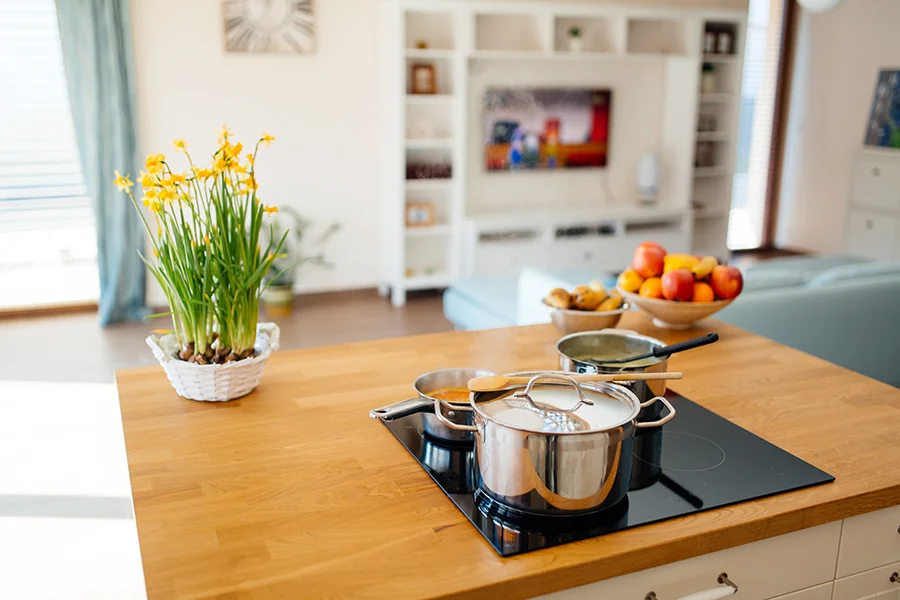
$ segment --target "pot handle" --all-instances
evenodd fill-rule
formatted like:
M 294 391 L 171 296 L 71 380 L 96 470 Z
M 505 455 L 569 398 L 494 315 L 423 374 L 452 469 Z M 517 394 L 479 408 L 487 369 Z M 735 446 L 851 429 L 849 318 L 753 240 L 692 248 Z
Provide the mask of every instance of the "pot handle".
M 523 398 L 536 410 L 543 412 L 572 413 L 583 405 L 593 405 L 593 401 L 585 397 L 584 392 L 578 381 L 571 376 L 562 374 L 546 372 L 535 375 L 531 378 L 523 391 L 514 393 L 512 398 Z M 536 382 L 543 379 L 561 381 L 571 385 L 576 389 L 578 396 L 578 401 L 571 409 L 564 409 L 536 403 L 529 395 L 533 388 Z
M 432 404 L 432 400 L 419 397 L 398 402 L 382 407 L 371 410 L 369 414 L 370 418 L 381 420 L 387 422 L 410 415 L 431 409 Z
M 446 418 L 442 412 L 443 401 L 439 400 L 434 402 L 434 411 L 436 416 L 441 423 L 450 428 L 458 431 L 477 432 L 478 428 L 477 426 L 461 424 L 456 423 Z M 468 406 L 454 406 L 452 410 L 460 410 L 466 412 L 472 412 L 475 410 Z
M 676 413 L 675 409 L 665 397 L 661 396 L 657 396 L 640 406 L 646 407 L 651 405 L 657 401 L 662 402 L 668 410 L 667 414 L 661 418 L 655 421 L 645 422 L 636 422 L 635 426 L 640 429 L 645 428 L 650 428 L 662 426 L 670 421 L 675 417 Z

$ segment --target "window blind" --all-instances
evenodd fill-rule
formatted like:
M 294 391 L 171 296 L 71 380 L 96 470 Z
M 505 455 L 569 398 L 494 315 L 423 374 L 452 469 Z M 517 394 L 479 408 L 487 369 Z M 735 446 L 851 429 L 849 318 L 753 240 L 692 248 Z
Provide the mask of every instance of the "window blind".
M 86 193 L 74 135 L 53 0 L 0 0 L 0 231 L 93 226 L 93 216 Z

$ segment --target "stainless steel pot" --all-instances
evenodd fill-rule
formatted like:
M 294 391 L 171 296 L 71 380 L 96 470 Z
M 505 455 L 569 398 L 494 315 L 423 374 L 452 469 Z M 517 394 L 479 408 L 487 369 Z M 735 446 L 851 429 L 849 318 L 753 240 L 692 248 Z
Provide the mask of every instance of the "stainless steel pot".
M 661 372 L 668 371 L 668 358 L 647 359 L 637 366 L 615 364 L 611 365 L 603 365 L 585 360 L 590 357 L 621 358 L 638 355 L 666 345 L 660 340 L 639 334 L 633 331 L 618 329 L 605 329 L 605 330 L 572 334 L 562 338 L 557 342 L 558 362 L 560 370 L 577 373 Z M 664 395 L 666 391 L 666 380 L 649 381 L 618 382 L 633 392 L 643 404 L 655 397 Z M 660 404 L 653 404 L 649 410 L 641 413 L 640 418 L 645 419 L 656 418 L 661 410 Z
M 619 385 L 606 383 L 579 384 L 571 376 L 548 373 L 534 375 L 524 389 L 520 387 L 496 392 L 475 393 L 471 395 L 469 408 L 474 414 L 474 425 L 460 425 L 443 416 L 441 402 L 435 403 L 435 414 L 448 428 L 475 433 L 475 458 L 478 468 L 477 485 L 488 497 L 523 512 L 544 515 L 570 515 L 594 512 L 613 506 L 625 496 L 631 480 L 634 438 L 636 430 L 661 426 L 675 417 L 675 410 L 664 397 L 655 397 L 642 405 L 631 391 Z M 639 411 L 657 402 L 662 403 L 669 411 L 663 418 L 649 422 L 637 422 Z
M 405 400 L 383 407 L 374 409 L 368 414 L 372 418 L 389 421 L 417 413 L 423 413 L 423 431 L 431 438 L 445 442 L 470 443 L 474 442 L 474 434 L 469 431 L 451 429 L 438 420 L 434 413 L 436 400 L 428 394 L 442 389 L 451 388 L 467 388 L 468 382 L 471 378 L 496 374 L 487 370 L 473 369 L 453 369 L 436 370 L 422 375 L 415 380 L 414 388 L 418 394 L 417 398 Z M 472 425 L 473 419 L 467 403 L 447 403 L 448 409 L 445 413 L 445 419 L 459 425 Z

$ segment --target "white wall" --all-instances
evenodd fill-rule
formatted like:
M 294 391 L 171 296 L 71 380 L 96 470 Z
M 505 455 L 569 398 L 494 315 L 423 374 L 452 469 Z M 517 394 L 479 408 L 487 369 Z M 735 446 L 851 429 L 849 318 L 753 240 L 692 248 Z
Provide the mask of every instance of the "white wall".
M 377 45 L 378 2 L 374 0 L 327 0 L 316 2 L 317 46 L 315 54 L 245 54 L 224 52 L 220 0 L 131 0 L 135 70 L 137 75 L 139 155 L 160 152 L 173 155 L 172 139 L 185 137 L 195 157 L 211 152 L 221 125 L 226 122 L 246 147 L 262 130 L 276 136 L 277 141 L 259 153 L 259 193 L 266 203 L 293 206 L 322 227 L 337 220 L 343 229 L 326 246 L 326 256 L 337 265 L 334 270 L 310 269 L 302 273 L 300 285 L 307 289 L 328 289 L 373 286 L 380 276 L 381 212 L 377 186 Z M 158 304 L 162 298 L 153 290 L 149 300 Z
M 813 16 L 802 10 L 798 26 L 794 78 L 791 94 L 776 243 L 781 246 L 803 248 L 821 252 L 834 252 L 841 250 L 850 182 L 851 162 L 854 151 L 861 148 L 877 74 L 881 67 L 900 67 L 900 37 L 896 33 L 896 25 L 900 20 L 900 3 L 895 0 L 846 0 L 837 10 Z

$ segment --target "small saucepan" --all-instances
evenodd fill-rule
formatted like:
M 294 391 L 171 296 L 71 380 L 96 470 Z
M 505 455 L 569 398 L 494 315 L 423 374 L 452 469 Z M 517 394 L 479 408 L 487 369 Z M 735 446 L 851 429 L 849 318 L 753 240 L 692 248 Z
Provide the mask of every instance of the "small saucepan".
M 369 417 L 385 421 L 389 421 L 422 412 L 423 431 L 426 435 L 435 440 L 447 442 L 472 444 L 474 437 L 473 432 L 452 429 L 441 422 L 435 415 L 436 394 L 449 408 L 442 414 L 447 420 L 459 425 L 473 425 L 473 414 L 468 408 L 469 403 L 468 382 L 472 378 L 496 374 L 486 370 L 476 369 L 450 368 L 433 371 L 422 375 L 415 380 L 414 388 L 418 394 L 417 398 L 405 400 L 370 411 Z

